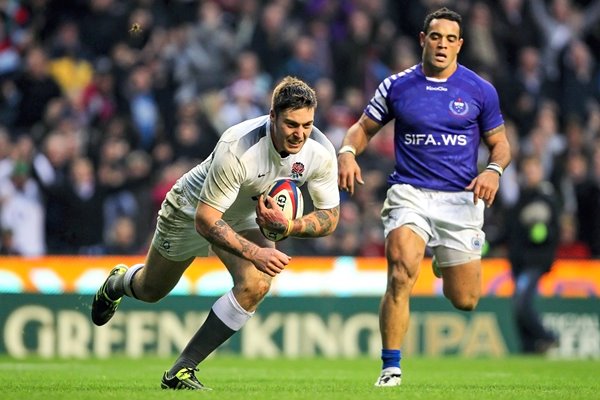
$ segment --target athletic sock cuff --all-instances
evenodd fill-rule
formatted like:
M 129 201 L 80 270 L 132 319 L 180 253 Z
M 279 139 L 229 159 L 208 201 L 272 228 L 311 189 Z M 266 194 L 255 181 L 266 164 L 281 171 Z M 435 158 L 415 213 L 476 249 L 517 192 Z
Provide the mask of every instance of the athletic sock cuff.
M 144 264 L 135 264 L 128 269 L 125 274 L 123 280 L 123 290 L 126 295 L 133 298 L 137 298 L 134 293 L 132 287 L 132 283 L 134 275 L 142 268 L 144 267 Z
M 382 349 L 381 354 L 381 358 L 383 362 L 382 369 L 393 368 L 400 368 L 401 351 L 398 349 Z
M 254 312 L 248 312 L 241 306 L 239 304 L 231 290 L 221 297 L 213 304 L 212 309 L 215 314 L 226 326 L 235 331 L 240 330 L 244 325 L 254 314 Z

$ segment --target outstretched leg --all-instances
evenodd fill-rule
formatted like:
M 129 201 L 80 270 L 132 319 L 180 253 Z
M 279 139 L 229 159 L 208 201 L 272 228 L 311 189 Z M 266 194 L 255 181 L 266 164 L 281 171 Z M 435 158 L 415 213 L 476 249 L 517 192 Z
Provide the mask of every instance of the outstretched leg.
M 185 270 L 192 262 L 193 258 L 183 261 L 172 261 L 165 258 L 152 246 L 148 253 L 145 264 L 137 264 L 129 268 L 122 264 L 115 266 L 110 272 L 108 277 L 97 292 L 93 300 L 91 314 L 93 323 L 99 326 L 106 324 L 113 316 L 124 295 L 148 302 L 156 302 L 168 294 L 176 285 Z

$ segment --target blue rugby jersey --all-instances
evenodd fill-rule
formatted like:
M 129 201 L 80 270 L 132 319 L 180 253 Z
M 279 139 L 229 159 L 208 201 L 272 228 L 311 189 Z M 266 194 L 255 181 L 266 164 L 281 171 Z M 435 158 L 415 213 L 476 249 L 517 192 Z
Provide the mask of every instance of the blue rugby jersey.
M 423 74 L 421 63 L 402 72 L 390 76 L 381 83 L 364 111 L 367 116 L 383 125 L 394 119 L 395 129 L 395 168 L 388 178 L 389 184 L 404 183 L 417 187 L 443 191 L 462 191 L 478 173 L 477 166 L 478 146 L 483 133 L 504 124 L 496 90 L 492 85 L 464 66 L 458 65 L 458 69 L 448 78 L 444 80 L 428 78 Z

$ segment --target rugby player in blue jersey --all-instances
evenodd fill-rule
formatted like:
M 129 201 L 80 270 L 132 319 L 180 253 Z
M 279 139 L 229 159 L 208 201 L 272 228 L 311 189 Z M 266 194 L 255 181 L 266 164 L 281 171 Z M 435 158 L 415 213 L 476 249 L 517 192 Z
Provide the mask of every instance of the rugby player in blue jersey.
M 409 296 L 419 274 L 426 247 L 431 248 L 437 264 L 438 274 L 443 280 L 443 293 L 457 309 L 469 311 L 476 307 L 481 293 L 481 249 L 485 239 L 482 229 L 485 205 L 491 206 L 498 191 L 500 176 L 510 161 L 510 152 L 496 90 L 491 84 L 456 61 L 463 42 L 461 16 L 445 7 L 426 16 L 423 29 L 419 36 L 422 53 L 421 63 L 387 78 L 381 83 L 358 121 L 348 129 L 338 155 L 339 175 L 339 188 L 353 194 L 356 182 L 363 183 L 356 157 L 364 151 L 369 141 L 384 125 L 393 120 L 394 126 L 395 167 L 388 179 L 389 187 L 382 211 L 388 266 L 387 288 L 380 305 L 380 325 L 382 341 L 382 370 L 375 386 L 398 386 L 401 382 L 401 349 L 409 321 Z M 490 151 L 487 167 L 479 172 L 477 166 L 478 147 L 482 139 Z

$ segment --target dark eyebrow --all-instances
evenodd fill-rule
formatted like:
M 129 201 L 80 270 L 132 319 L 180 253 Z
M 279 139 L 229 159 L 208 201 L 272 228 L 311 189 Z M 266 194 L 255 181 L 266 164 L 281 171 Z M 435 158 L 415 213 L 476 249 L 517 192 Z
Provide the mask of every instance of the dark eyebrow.
M 429 31 L 429 35 L 435 35 L 442 36 L 443 38 L 444 34 L 443 36 L 440 32 L 435 31 L 431 31 L 430 33 Z M 445 35 L 446 37 L 451 38 L 458 38 L 458 35 L 452 33 L 452 34 Z
M 288 124 L 303 125 L 313 124 L 314 121 L 313 120 L 302 123 L 298 122 L 294 120 L 289 119 L 285 118 L 287 119 L 284 119 L 284 123 Z

